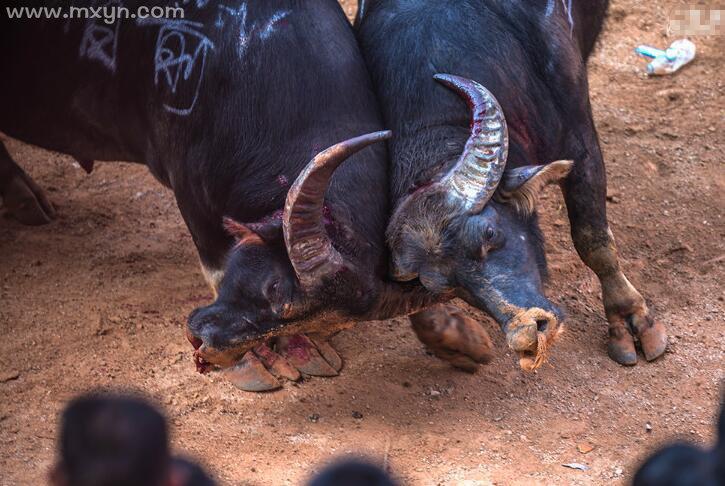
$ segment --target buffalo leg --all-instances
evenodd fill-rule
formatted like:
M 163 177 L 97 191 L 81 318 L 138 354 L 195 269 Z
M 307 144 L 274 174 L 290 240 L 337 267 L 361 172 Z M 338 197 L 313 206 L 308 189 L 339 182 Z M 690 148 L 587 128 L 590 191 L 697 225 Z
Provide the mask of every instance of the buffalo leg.
M 38 225 L 47 224 L 55 218 L 56 213 L 53 206 L 38 185 L 16 163 L 10 156 L 2 142 L 0 142 L 0 195 L 4 205 L 12 216 L 22 223 L 28 225 Z
M 420 341 L 437 357 L 446 361 L 457 368 L 472 372 L 476 370 L 480 364 L 485 364 L 491 361 L 492 341 L 483 327 L 476 321 L 456 307 L 451 305 L 439 304 L 410 316 L 412 327 Z
M 662 355 L 666 349 L 667 337 L 664 326 L 653 318 L 642 296 L 627 279 L 620 266 L 616 245 L 606 217 L 606 179 L 602 157 L 597 144 L 596 149 L 591 151 L 589 157 L 576 162 L 563 186 L 574 245 L 583 262 L 596 273 L 601 283 L 604 307 L 609 326 L 608 355 L 622 365 L 634 365 L 637 361 L 634 337 L 638 339 L 646 359 L 650 361 Z

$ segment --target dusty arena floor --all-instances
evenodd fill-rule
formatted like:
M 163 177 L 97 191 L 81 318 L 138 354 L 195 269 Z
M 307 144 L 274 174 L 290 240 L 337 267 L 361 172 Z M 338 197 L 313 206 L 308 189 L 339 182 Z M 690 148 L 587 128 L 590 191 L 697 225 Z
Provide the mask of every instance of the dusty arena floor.
M 645 64 L 631 52 L 638 43 L 669 45 L 665 30 L 669 1 L 615 0 L 602 42 L 590 62 L 591 95 L 609 175 L 610 220 L 630 279 L 640 289 L 670 333 L 670 351 L 658 361 L 624 369 L 606 357 L 606 328 L 597 279 L 579 260 L 573 248 L 561 195 L 550 189 L 542 215 L 552 276 L 547 293 L 568 311 L 568 329 L 545 366 L 533 375 L 521 372 L 494 323 L 485 321 L 499 349 L 495 362 L 473 375 L 458 372 L 426 354 L 404 320 L 364 324 L 333 339 L 346 364 L 341 376 L 333 379 L 313 379 L 271 394 L 245 394 L 217 376 L 197 375 L 182 327 L 189 312 L 212 298 L 199 270 L 195 250 L 171 195 L 139 165 L 100 163 L 91 176 L 86 175 L 70 158 L 8 140 L 8 149 L 47 192 L 59 209 L 59 219 L 46 227 L 26 227 L 0 216 L 0 485 L 41 484 L 54 457 L 57 416 L 67 400 L 81 392 L 101 387 L 139 390 L 153 398 L 170 416 L 174 448 L 200 460 L 225 484 L 298 484 L 332 458 L 358 452 L 377 460 L 406 484 L 625 484 L 641 459 L 663 443 L 679 438 L 709 445 L 725 372 L 724 208 L 725 56 L 722 37 L 695 37 L 699 52 L 695 62 L 674 76 L 648 79 L 641 74 Z M 561 465 L 573 462 L 588 465 L 588 471 L 571 470 Z

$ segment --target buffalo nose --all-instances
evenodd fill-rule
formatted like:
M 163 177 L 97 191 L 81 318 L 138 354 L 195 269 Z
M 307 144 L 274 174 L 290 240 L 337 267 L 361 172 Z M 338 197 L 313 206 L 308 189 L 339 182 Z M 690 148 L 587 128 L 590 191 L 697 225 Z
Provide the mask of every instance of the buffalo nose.
M 510 347 L 516 352 L 536 351 L 539 343 L 540 338 L 551 338 L 555 336 L 559 327 L 557 317 L 552 313 L 540 308 L 533 307 L 527 309 L 516 316 L 509 322 L 507 332 L 507 340 Z
M 203 342 L 201 339 L 195 336 L 187 329 L 186 332 L 186 336 L 189 342 L 191 343 L 195 350 L 199 349 L 202 346 Z

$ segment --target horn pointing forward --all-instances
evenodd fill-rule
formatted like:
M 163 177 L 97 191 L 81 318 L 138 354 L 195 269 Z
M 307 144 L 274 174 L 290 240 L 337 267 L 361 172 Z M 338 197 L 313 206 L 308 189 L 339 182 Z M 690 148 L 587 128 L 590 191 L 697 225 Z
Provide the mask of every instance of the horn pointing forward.
M 303 290 L 310 291 L 317 287 L 324 277 L 335 275 L 345 264 L 343 256 L 334 248 L 325 228 L 323 217 L 324 196 L 333 174 L 337 167 L 354 154 L 372 144 L 390 138 L 391 131 L 381 131 L 364 135 L 341 142 L 320 153 L 309 163 L 288 192 L 283 217 L 284 238 L 289 257 Z
M 471 133 L 461 156 L 452 169 L 444 176 L 442 183 L 446 186 L 451 197 L 463 202 L 466 211 L 472 214 L 480 212 L 493 195 L 504 173 L 508 151 L 508 132 L 503 112 L 495 97 L 484 87 L 475 81 L 457 76 L 445 74 L 435 74 L 434 79 L 454 91 L 466 100 L 471 110 Z

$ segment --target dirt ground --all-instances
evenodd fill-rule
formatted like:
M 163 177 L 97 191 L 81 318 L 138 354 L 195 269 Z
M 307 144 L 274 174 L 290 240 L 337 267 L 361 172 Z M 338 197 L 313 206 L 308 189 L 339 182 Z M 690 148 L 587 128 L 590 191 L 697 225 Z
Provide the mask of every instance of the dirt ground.
M 591 96 L 608 167 L 611 223 L 630 279 L 641 290 L 671 334 L 669 352 L 659 361 L 625 369 L 606 357 L 606 326 L 596 278 L 579 260 L 571 243 L 561 195 L 550 189 L 542 213 L 552 276 L 547 293 L 568 311 L 568 329 L 545 366 L 533 375 L 520 371 L 495 324 L 482 318 L 496 342 L 499 354 L 493 364 L 473 375 L 457 372 L 425 353 L 404 320 L 363 324 L 333 340 L 347 363 L 339 378 L 313 379 L 270 394 L 243 393 L 217 376 L 197 375 L 182 328 L 189 312 L 212 297 L 199 271 L 195 250 L 170 192 L 156 182 L 142 166 L 101 163 L 90 177 L 68 158 L 9 140 L 9 149 L 59 206 L 59 218 L 49 226 L 30 228 L 0 217 L 0 484 L 41 484 L 53 460 L 58 413 L 69 398 L 95 387 L 139 390 L 153 398 L 170 417 L 174 448 L 200 460 L 225 484 L 298 484 L 332 458 L 359 452 L 387 466 L 403 483 L 415 484 L 625 484 L 642 458 L 660 445 L 679 438 L 705 445 L 712 443 L 714 422 L 725 372 L 724 210 L 725 178 L 723 159 L 725 121 L 722 37 L 697 37 L 698 59 L 675 76 L 648 79 L 641 74 L 645 64 L 631 52 L 637 43 L 670 44 L 665 28 L 669 3 L 615 0 L 601 45 L 590 62 Z M 561 465 L 573 462 L 588 465 L 588 471 L 571 470 Z M 577 446 L 593 446 L 592 452 L 581 453 Z

